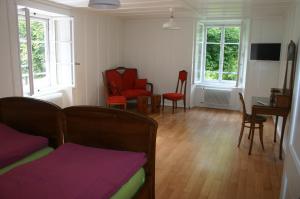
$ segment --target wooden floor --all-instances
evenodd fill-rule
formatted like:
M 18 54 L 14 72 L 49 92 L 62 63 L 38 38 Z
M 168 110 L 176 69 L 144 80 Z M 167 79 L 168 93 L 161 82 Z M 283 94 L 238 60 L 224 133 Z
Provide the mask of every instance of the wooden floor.
M 270 118 L 264 128 L 264 137 L 265 151 L 263 152 L 259 141 L 258 132 L 255 133 L 252 155 L 248 157 L 249 141 L 247 138 L 248 130 L 246 129 L 240 148 L 237 148 L 238 139 L 241 121 L 241 116 L 239 112 L 220 110 L 201 108 L 194 108 L 184 113 L 182 109 L 178 109 L 176 114 L 171 114 L 171 109 L 166 109 L 164 113 L 150 116 L 159 122 L 157 141 L 156 170 L 156 199 L 163 199 L 175 198 L 182 199 L 212 198 L 233 199 L 275 199 L 279 197 L 283 164 L 278 157 L 278 143 L 274 144 L 272 140 L 274 125 Z

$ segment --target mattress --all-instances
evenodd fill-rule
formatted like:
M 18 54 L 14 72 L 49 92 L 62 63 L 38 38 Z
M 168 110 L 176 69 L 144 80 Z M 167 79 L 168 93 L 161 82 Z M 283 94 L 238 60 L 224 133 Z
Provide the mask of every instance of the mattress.
M 0 198 L 43 198 L 46 196 L 49 198 L 58 198 L 71 199 L 76 198 L 105 199 L 109 198 L 118 199 L 132 198 L 143 184 L 145 179 L 145 173 L 142 167 L 146 161 L 145 154 L 141 153 L 120 151 L 109 150 L 87 147 L 68 143 L 61 146 L 47 156 L 27 164 L 21 166 L 0 176 Z M 18 192 L 15 191 L 17 188 Z
M 128 181 L 128 182 L 121 187 L 111 198 L 112 199 L 128 199 L 133 198 L 133 197 L 143 185 L 145 181 L 145 172 L 143 168 L 140 168 Z M 55 149 L 48 147 L 45 148 L 40 150 L 8 166 L 1 169 L 0 170 L 0 175 L 5 173 L 9 171 L 14 168 L 33 161 L 38 159 L 47 155 Z
M 48 146 L 48 139 L 43 137 L 30 135 L 20 132 L 4 124 L 0 123 L 0 168 L 3 168 L 29 155 L 34 152 L 44 148 Z
M 16 167 L 20 166 L 27 163 L 31 162 L 47 155 L 54 150 L 54 149 L 50 147 L 46 147 L 42 149 L 35 152 L 30 155 L 26 156 L 26 157 L 11 164 L 3 168 L 0 168 L 0 175 L 5 173 Z

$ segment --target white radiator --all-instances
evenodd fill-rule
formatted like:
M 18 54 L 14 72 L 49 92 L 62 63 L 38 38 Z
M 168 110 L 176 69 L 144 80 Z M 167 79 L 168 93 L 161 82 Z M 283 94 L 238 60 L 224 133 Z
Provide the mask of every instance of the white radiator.
M 48 94 L 40 96 L 37 98 L 39 99 L 51 102 L 61 107 L 63 107 L 63 93 L 51 93 L 53 94 Z
M 216 107 L 229 108 L 229 107 L 231 103 L 231 96 L 232 90 L 230 89 L 223 89 L 209 88 L 205 88 L 204 91 L 204 103 L 209 107 Z

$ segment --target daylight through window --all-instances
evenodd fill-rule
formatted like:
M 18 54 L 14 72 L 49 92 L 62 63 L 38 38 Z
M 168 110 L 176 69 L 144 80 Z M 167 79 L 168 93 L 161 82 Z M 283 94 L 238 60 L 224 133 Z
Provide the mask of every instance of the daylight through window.
M 19 10 L 18 20 L 19 34 L 20 57 L 22 77 L 23 93 L 25 95 L 33 95 L 51 89 L 55 89 L 61 87 L 73 85 L 73 70 L 74 66 L 73 57 L 73 29 L 72 20 L 69 16 L 55 15 L 56 14 L 48 15 L 42 11 L 38 11 L 34 9 L 24 8 L 20 7 Z
M 239 67 L 240 37 L 240 33 L 241 31 L 240 26 L 235 25 L 217 26 L 211 26 L 200 24 L 198 24 L 196 38 L 195 61 L 195 82 L 220 83 L 227 83 L 232 84 L 236 83 L 238 76 Z

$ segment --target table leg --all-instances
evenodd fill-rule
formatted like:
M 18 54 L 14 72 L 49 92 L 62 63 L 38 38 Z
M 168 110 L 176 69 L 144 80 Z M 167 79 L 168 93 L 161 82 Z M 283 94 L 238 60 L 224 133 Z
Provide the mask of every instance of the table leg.
M 255 127 L 254 129 L 255 125 L 254 118 L 255 118 L 255 114 L 253 112 L 252 119 L 250 128 L 250 132 L 251 138 L 250 145 L 248 155 L 252 155 L 251 154 L 253 144 L 254 134 L 255 132 L 254 131 Z
M 279 116 L 276 115 L 275 127 L 274 132 L 274 142 L 276 142 L 276 135 L 277 131 L 278 119 Z
M 283 119 L 281 132 L 280 143 L 279 159 L 282 160 L 282 148 L 284 135 L 286 122 L 287 118 L 287 116 L 284 116 Z

